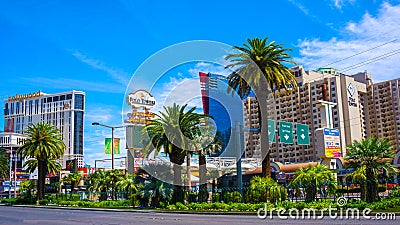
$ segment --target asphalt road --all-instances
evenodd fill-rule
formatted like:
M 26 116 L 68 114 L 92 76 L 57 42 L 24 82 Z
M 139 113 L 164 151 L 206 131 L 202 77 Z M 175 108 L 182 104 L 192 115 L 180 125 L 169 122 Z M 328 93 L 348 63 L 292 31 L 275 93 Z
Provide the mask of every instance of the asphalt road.
M 39 208 L 18 207 L 0 206 L 0 224 L 10 225 L 15 224 L 66 224 L 70 225 L 77 224 L 129 224 L 152 225 L 158 225 L 165 224 L 170 225 L 175 224 L 196 225 L 194 224 L 209 225 L 258 224 L 294 224 L 298 225 L 307 224 L 322 224 L 326 225 L 335 224 L 383 224 L 387 225 L 394 224 L 399 225 L 398 216 L 396 220 L 369 220 L 363 219 L 359 220 L 355 219 L 336 219 L 336 220 L 326 217 L 322 220 L 312 220 L 308 219 L 292 220 L 282 220 L 277 218 L 260 220 L 256 215 L 221 215 L 199 214 L 162 213 L 156 212 L 142 212 L 134 211 L 130 212 L 106 211 L 97 211 L 78 209 L 80 210 L 61 209 Z

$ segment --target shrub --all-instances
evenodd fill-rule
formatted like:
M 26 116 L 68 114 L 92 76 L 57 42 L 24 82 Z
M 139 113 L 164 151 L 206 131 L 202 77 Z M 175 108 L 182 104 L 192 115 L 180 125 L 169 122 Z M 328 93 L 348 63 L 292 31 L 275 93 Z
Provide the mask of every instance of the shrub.
M 39 205 L 44 206 L 48 205 L 49 204 L 49 200 L 47 199 L 41 199 L 43 200 L 39 200 L 38 203 Z
M 196 202 L 197 202 L 198 198 L 198 194 L 195 192 L 191 192 L 187 194 L 187 199 L 189 203 Z
M 212 202 L 220 202 L 221 201 L 220 197 L 220 193 L 212 193 Z
M 188 207 L 183 204 L 184 203 L 178 202 L 175 204 L 177 209 L 182 210 L 188 210 Z
M 242 201 L 242 197 L 241 193 L 237 191 L 232 191 L 234 192 L 225 192 L 223 195 L 223 201 L 226 203 L 231 203 L 240 202 Z

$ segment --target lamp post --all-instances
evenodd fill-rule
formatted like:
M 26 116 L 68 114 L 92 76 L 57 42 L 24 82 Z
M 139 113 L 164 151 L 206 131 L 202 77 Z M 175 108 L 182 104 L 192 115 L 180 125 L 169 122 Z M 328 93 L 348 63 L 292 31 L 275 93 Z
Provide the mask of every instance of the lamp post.
M 110 128 L 112 132 L 111 148 L 112 164 L 112 171 L 114 168 L 114 129 L 119 128 L 123 128 L 126 126 L 112 126 L 101 124 L 97 122 L 93 122 L 92 125 L 95 126 L 102 126 L 108 128 Z

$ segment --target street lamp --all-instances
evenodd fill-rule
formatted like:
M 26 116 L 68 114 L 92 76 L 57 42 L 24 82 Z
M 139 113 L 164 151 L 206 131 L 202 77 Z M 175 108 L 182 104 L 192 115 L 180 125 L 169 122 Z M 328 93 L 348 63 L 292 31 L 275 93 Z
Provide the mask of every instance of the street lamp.
M 93 122 L 92 125 L 95 126 L 102 126 L 108 128 L 110 128 L 112 132 L 111 148 L 112 164 L 112 169 L 114 169 L 114 129 L 119 128 L 123 128 L 126 126 L 112 126 L 101 124 L 97 122 Z

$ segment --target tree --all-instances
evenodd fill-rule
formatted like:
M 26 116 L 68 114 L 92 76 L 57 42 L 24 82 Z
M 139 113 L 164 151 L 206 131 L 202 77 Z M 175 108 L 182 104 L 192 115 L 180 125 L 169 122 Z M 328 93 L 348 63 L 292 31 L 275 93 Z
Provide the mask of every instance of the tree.
M 345 178 L 350 179 L 354 183 L 358 183 L 360 186 L 360 196 L 362 201 L 365 201 L 366 199 L 366 192 L 367 184 L 366 186 L 367 180 L 365 173 L 366 175 L 366 166 L 364 165 L 359 167 L 350 174 L 346 174 Z
M 151 206 L 158 208 L 160 207 L 160 202 L 167 202 L 172 198 L 173 192 L 173 186 L 156 178 L 152 177 L 149 181 L 145 181 L 144 184 L 143 188 L 141 188 L 141 192 L 142 198 L 147 198 L 151 201 Z
M 324 165 L 319 164 L 317 165 L 299 169 L 295 172 L 295 176 L 290 185 L 295 185 L 299 187 L 305 187 L 306 193 L 306 202 L 314 201 L 319 189 L 320 191 L 322 187 L 327 187 L 329 192 L 333 193 L 333 190 L 335 190 L 336 184 L 336 179 L 333 173 Z M 321 194 L 325 194 L 322 191 Z
M 208 197 L 207 182 L 207 173 L 206 156 L 215 152 L 221 149 L 220 141 L 216 139 L 214 134 L 215 128 L 214 126 L 210 126 L 206 121 L 206 125 L 200 127 L 200 132 L 195 137 L 194 147 L 195 151 L 198 155 L 199 159 L 199 181 L 200 185 L 199 196 L 199 202 L 207 202 Z
M 110 183 L 110 187 L 112 195 L 112 200 L 115 200 L 116 198 L 116 191 L 117 187 L 116 183 L 121 180 L 122 172 L 121 170 L 115 169 L 113 170 L 108 170 L 106 173 L 106 178 L 109 182 Z
M 366 191 L 366 198 L 365 198 L 367 202 L 374 202 L 378 197 L 378 176 L 380 172 L 385 172 L 386 174 L 398 172 L 397 168 L 391 164 L 391 162 L 395 156 L 395 151 L 391 142 L 385 139 L 381 140 L 376 137 L 371 137 L 358 141 L 354 141 L 351 145 L 347 146 L 347 154 L 345 158 L 348 161 L 346 165 L 347 168 L 352 168 L 356 171 L 358 170 L 362 172 L 363 168 L 361 167 L 365 167 Z
M 29 199 L 31 199 L 33 195 L 34 190 L 36 186 L 36 182 L 32 180 L 26 180 L 22 182 L 21 181 L 20 187 L 18 191 L 20 195 L 25 197 Z
M 269 201 L 272 203 L 274 203 L 278 201 L 284 201 L 286 198 L 286 189 L 278 184 L 276 181 L 271 178 L 260 177 L 258 176 L 253 176 L 250 181 L 250 185 L 246 193 L 246 202 L 258 203 L 263 202 Z
M 5 151 L 1 150 L 0 151 L 0 178 L 5 178 L 9 177 L 9 159 L 8 155 Z
M 127 197 L 128 198 L 132 199 L 132 205 L 136 204 L 132 195 L 136 193 L 137 193 L 138 190 L 135 183 L 135 175 L 133 174 L 127 174 L 129 173 L 125 174 L 123 178 L 116 182 L 115 186 L 121 191 L 125 192 Z
M 173 106 L 164 106 L 164 112 L 160 112 L 156 114 L 155 119 L 151 120 L 142 130 L 147 133 L 149 140 L 144 149 L 145 153 L 149 154 L 150 151 L 155 150 L 156 154 L 163 149 L 164 153 L 168 155 L 172 164 L 173 162 L 174 179 L 173 183 L 176 189 L 174 199 L 178 202 L 183 202 L 183 195 L 181 170 L 182 170 L 181 166 L 183 163 L 188 151 L 192 148 L 193 144 L 194 136 L 199 133 L 199 126 L 207 116 L 196 113 L 195 114 L 196 106 L 186 111 L 187 105 L 180 106 L 174 103 Z
M 292 50 L 284 48 L 281 44 L 276 44 L 274 41 L 267 43 L 268 38 L 262 39 L 258 38 L 247 39 L 247 43 L 243 44 L 243 47 L 235 46 L 232 48 L 240 52 L 227 55 L 225 60 L 230 60 L 231 64 L 227 65 L 226 68 L 230 68 L 234 70 L 228 77 L 228 83 L 229 85 L 228 92 L 236 91 L 241 98 L 248 96 L 253 90 L 258 104 L 258 113 L 260 128 L 260 139 L 262 158 L 262 177 L 270 177 L 270 154 L 268 140 L 268 132 L 267 127 L 263 121 L 267 121 L 267 117 L 266 113 L 267 109 L 268 88 L 274 92 L 282 88 L 290 90 L 297 86 L 297 80 L 288 67 L 283 64 L 294 64 L 290 56 L 287 52 Z
M 107 173 L 104 171 L 96 171 L 96 172 L 89 175 L 88 174 L 87 180 L 89 181 L 88 190 L 92 192 L 95 192 L 100 193 L 100 200 L 107 200 L 107 194 L 111 187 Z
M 25 142 L 22 146 L 18 148 L 17 153 L 22 155 L 23 158 L 25 158 L 37 160 L 38 176 L 38 180 L 37 187 L 38 191 L 37 196 L 37 200 L 42 200 L 45 194 L 45 177 L 48 172 L 48 165 L 55 163 L 53 159 L 59 159 L 64 153 L 66 147 L 62 139 L 62 136 L 59 130 L 55 126 L 43 122 L 39 122 L 39 123 L 27 126 L 25 133 L 28 137 Z
M 70 184 L 71 186 L 71 191 L 70 195 L 72 198 L 72 194 L 77 187 L 82 177 L 81 175 L 76 172 L 71 172 L 73 173 L 70 173 L 65 177 L 62 179 L 63 184 Z

